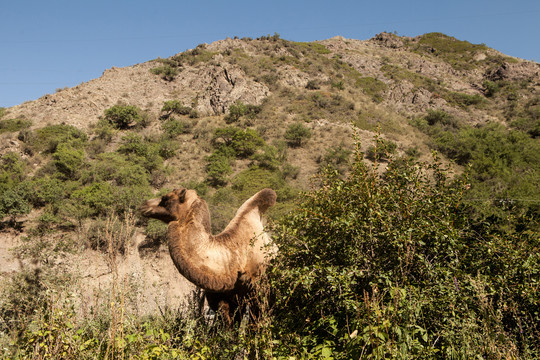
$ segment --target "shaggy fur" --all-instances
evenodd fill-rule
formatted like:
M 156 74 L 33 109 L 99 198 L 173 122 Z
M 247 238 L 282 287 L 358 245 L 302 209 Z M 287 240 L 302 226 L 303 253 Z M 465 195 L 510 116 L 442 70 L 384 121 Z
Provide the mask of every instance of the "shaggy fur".
M 237 313 L 238 306 L 246 301 L 251 292 L 253 281 L 259 277 L 264 270 L 270 242 L 270 237 L 263 231 L 262 214 L 276 202 L 276 193 L 271 189 L 263 189 L 249 199 L 239 208 L 234 217 L 222 233 L 215 236 L 211 234 L 210 214 L 206 202 L 197 195 L 195 191 L 181 188 L 173 191 L 159 198 L 149 200 L 140 207 L 142 215 L 155 218 L 168 223 L 168 244 L 171 257 L 179 272 L 190 281 L 204 290 L 209 305 L 212 310 L 221 312 L 229 323 L 232 315 Z

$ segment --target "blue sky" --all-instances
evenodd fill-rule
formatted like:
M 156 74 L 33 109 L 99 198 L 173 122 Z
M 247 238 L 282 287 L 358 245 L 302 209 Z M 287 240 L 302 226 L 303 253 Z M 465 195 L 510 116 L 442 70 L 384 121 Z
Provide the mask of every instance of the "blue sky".
M 278 33 L 285 39 L 297 41 L 310 41 L 326 39 L 337 35 L 362 40 L 369 39 L 381 31 L 396 32 L 400 35 L 413 36 L 436 31 L 475 43 L 483 43 L 506 54 L 540 62 L 540 0 L 463 0 L 443 1 L 427 0 L 335 1 L 302 0 L 253 1 L 109 0 L 84 1 L 80 0 L 2 0 L 0 7 L 0 107 L 8 107 L 52 93 L 58 88 L 71 87 L 98 77 L 108 68 L 129 66 L 160 57 L 167 57 L 202 43 L 208 43 L 228 37 L 258 37 L 262 35 Z

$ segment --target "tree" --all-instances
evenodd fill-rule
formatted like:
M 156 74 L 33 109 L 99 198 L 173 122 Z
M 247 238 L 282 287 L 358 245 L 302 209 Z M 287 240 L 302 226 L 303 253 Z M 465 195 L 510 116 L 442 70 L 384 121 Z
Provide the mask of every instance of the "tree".
M 164 115 L 162 115 L 162 118 L 167 118 L 174 113 L 180 115 L 188 115 L 192 112 L 192 108 L 190 107 L 185 106 L 178 100 L 171 100 L 165 102 L 163 107 L 162 107 L 161 111 L 167 113 Z
M 117 105 L 105 110 L 104 115 L 105 119 L 112 125 L 119 129 L 126 129 L 133 124 L 137 124 L 142 122 L 143 120 L 142 112 L 138 107 L 129 105 Z

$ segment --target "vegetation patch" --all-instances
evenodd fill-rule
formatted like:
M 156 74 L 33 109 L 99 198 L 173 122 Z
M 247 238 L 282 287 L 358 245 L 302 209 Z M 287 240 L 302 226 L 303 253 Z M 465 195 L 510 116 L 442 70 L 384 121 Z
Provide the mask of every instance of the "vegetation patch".
M 144 116 L 141 109 L 135 106 L 129 105 L 116 105 L 110 108 L 109 108 L 104 111 L 104 119 L 110 123 L 113 126 L 119 129 L 126 129 L 131 126 L 135 125 L 140 124 L 144 121 Z
M 538 303 L 529 301 L 535 290 L 528 277 L 538 278 L 536 267 L 540 259 L 536 250 L 534 236 L 525 232 L 494 231 L 490 225 L 470 221 L 470 207 L 462 201 L 468 179 L 451 179 L 436 160 L 429 166 L 413 163 L 389 163 L 388 170 L 382 174 L 359 161 L 355 161 L 351 175 L 343 179 L 333 170 L 320 177 L 320 189 L 304 194 L 301 204 L 280 223 L 276 237 L 281 249 L 271 273 L 272 285 L 278 292 L 273 321 L 275 334 L 279 334 L 272 354 L 303 357 L 365 358 L 401 357 L 406 358 L 470 358 L 483 354 L 488 357 L 519 356 L 533 358 L 538 351 Z M 520 219 L 511 215 L 510 225 L 519 227 Z M 518 282 L 524 291 L 517 293 L 511 290 Z M 496 257 L 484 256 L 496 252 Z
M 285 132 L 284 136 L 290 146 L 294 147 L 298 147 L 302 146 L 305 142 L 311 138 L 311 130 L 304 125 L 300 123 L 294 123 L 290 124 Z
M 4 120 L 0 120 L 0 134 L 7 132 L 14 132 L 22 130 L 29 128 L 32 124 L 32 120 L 22 119 L 2 119 Z
M 537 141 L 528 134 L 518 130 L 507 130 L 502 125 L 492 124 L 480 127 L 472 127 L 461 124 L 446 113 L 439 111 L 430 111 L 424 119 L 425 123 L 417 120 L 416 125 L 431 137 L 431 146 L 459 164 L 465 166 L 469 166 L 471 186 L 470 199 L 478 203 L 477 210 L 482 213 L 488 213 L 499 218 L 504 218 L 505 211 L 511 211 L 532 216 L 539 216 L 540 210 L 537 204 L 540 200 L 538 196 L 540 190 L 537 180 L 540 176 L 540 164 L 538 157 L 534 155 L 540 151 L 540 146 Z M 512 203 L 508 209 L 508 201 Z
M 447 62 L 454 68 L 458 70 L 469 70 L 475 67 L 478 63 L 474 60 L 474 56 L 480 52 L 486 52 L 489 48 L 483 44 L 473 44 L 467 41 L 462 41 L 450 36 L 440 33 L 429 33 L 421 36 L 416 44 L 411 44 L 412 50 L 420 53 L 427 54 L 442 58 L 443 60 Z
M 377 103 L 381 103 L 383 99 L 382 94 L 387 88 L 387 85 L 383 82 L 379 80 L 372 77 L 362 77 L 356 80 L 356 85 L 362 89 L 365 94 L 369 96 Z
M 58 145 L 61 144 L 69 145 L 75 148 L 79 148 L 83 147 L 87 140 L 87 135 L 82 131 L 70 125 L 65 125 L 61 124 L 59 125 L 52 125 L 37 129 L 27 135 L 24 141 L 34 151 L 39 152 L 43 151 L 49 153 L 54 153 Z

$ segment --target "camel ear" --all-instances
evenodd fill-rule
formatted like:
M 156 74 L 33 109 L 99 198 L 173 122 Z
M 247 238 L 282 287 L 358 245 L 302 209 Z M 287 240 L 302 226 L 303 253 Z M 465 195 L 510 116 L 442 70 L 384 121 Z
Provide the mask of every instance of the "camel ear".
M 186 191 L 186 189 L 182 189 L 178 196 L 179 198 L 179 202 L 182 203 L 185 201 Z

